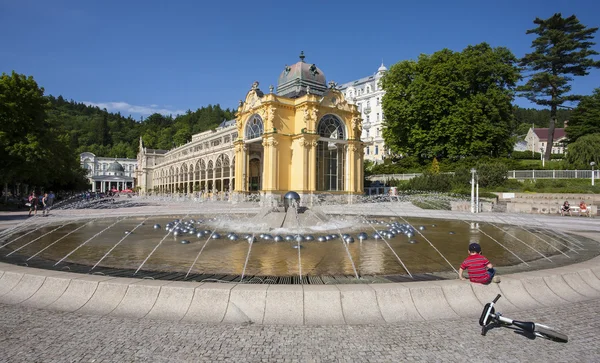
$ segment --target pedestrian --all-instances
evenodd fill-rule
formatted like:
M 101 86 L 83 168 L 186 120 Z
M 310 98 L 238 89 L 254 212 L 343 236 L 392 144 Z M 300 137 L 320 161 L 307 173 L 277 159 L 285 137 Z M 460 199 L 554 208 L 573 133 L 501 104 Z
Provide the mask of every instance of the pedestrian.
M 49 212 L 48 209 L 48 193 L 45 193 L 42 199 L 42 208 L 43 206 L 42 216 L 47 216 Z
M 481 254 L 481 246 L 477 243 L 470 243 L 468 250 L 469 256 L 464 260 L 459 269 L 458 275 L 461 280 L 465 280 L 463 273 L 466 269 L 468 272 L 470 282 L 477 283 L 488 284 L 491 282 L 500 282 L 500 278 L 495 275 L 495 270 L 491 262 Z
M 54 193 L 52 192 L 54 191 L 50 191 L 50 193 L 48 195 L 48 211 L 52 208 L 55 198 L 56 198 Z
M 31 216 L 32 212 L 34 212 L 34 217 L 37 213 L 37 211 L 39 200 L 36 195 L 33 191 L 28 200 L 30 205 L 29 214 L 28 216 Z

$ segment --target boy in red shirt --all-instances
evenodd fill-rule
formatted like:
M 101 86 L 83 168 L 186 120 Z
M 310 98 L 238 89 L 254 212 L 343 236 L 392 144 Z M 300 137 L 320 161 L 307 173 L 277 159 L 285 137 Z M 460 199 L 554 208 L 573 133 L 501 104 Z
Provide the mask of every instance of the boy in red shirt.
M 481 246 L 477 243 L 470 243 L 468 250 L 469 256 L 464 260 L 459 269 L 458 275 L 461 280 L 466 280 L 463 276 L 464 270 L 468 270 L 469 278 L 471 282 L 476 283 L 488 284 L 491 282 L 500 282 L 499 277 L 495 276 L 495 270 L 489 260 L 482 255 L 481 254 Z

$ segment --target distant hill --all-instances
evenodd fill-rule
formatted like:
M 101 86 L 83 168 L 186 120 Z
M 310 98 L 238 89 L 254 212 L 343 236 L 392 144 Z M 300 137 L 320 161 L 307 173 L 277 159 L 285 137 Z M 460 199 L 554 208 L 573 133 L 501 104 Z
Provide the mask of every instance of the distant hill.
M 50 122 L 62 129 L 68 134 L 71 147 L 79 152 L 88 151 L 100 156 L 135 158 L 141 135 L 145 145 L 150 148 L 169 149 L 190 141 L 193 134 L 215 128 L 224 120 L 230 120 L 234 118 L 235 110 L 223 109 L 218 105 L 209 105 L 176 117 L 153 114 L 144 119 L 137 121 L 130 116 L 125 117 L 119 113 L 115 113 L 71 100 L 67 101 L 61 96 L 55 97 L 51 95 L 47 97 L 51 107 L 47 114 Z

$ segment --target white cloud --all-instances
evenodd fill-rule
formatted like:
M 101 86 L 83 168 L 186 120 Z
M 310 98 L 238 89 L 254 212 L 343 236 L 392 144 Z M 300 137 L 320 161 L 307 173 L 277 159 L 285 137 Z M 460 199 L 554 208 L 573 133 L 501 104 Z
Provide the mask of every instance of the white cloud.
M 125 102 L 111 102 L 99 103 L 84 101 L 83 103 L 89 106 L 96 107 L 102 109 L 106 108 L 110 112 L 120 112 L 125 115 L 130 114 L 137 114 L 147 116 L 152 114 L 157 113 L 165 115 L 174 115 L 183 114 L 187 111 L 181 110 L 177 110 L 162 108 L 158 105 L 154 104 L 148 106 L 144 106 L 132 105 Z

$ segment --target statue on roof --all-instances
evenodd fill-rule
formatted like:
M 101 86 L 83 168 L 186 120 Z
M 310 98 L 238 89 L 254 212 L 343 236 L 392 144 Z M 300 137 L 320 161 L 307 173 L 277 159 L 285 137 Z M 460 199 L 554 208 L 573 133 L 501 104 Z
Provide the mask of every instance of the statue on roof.
M 337 83 L 332 80 L 332 81 L 329 82 L 328 85 L 330 89 L 335 90 L 337 87 Z
M 256 91 L 258 89 L 259 83 L 258 81 L 254 81 L 252 85 L 252 88 L 251 89 Z
M 313 76 L 315 76 L 319 73 L 315 64 L 312 64 L 309 69 Z

